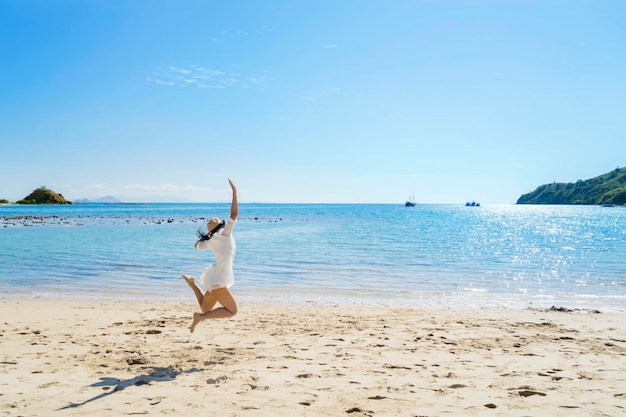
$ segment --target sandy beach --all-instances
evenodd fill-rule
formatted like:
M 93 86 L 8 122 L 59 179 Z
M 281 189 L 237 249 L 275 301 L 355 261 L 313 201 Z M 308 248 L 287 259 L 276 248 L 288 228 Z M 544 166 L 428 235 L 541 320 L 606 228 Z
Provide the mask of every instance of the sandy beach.
M 544 310 L 405 308 L 286 303 L 270 304 L 248 300 L 241 301 L 239 314 L 235 318 L 202 322 L 192 335 L 188 329 L 195 306 L 191 300 L 181 302 L 0 298 L 0 416 L 121 416 L 125 415 L 318 416 L 612 416 L 626 415 L 626 313 Z

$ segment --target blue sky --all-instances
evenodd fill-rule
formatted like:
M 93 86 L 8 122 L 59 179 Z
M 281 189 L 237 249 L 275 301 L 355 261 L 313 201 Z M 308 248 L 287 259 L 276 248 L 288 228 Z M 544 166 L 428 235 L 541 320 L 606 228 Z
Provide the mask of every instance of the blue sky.
M 514 203 L 520 195 L 546 183 L 585 180 L 625 165 L 626 151 L 626 2 L 619 0 L 509 0 L 425 0 L 207 1 L 1 0 L 0 5 L 0 75 L 3 81 L 0 91 L 0 198 L 16 201 L 40 186 L 47 186 L 71 200 L 112 195 L 124 201 L 223 201 L 229 199 L 228 176 L 237 183 L 241 202 L 402 203 L 412 193 L 418 203 L 460 203 L 473 199 L 485 204 Z

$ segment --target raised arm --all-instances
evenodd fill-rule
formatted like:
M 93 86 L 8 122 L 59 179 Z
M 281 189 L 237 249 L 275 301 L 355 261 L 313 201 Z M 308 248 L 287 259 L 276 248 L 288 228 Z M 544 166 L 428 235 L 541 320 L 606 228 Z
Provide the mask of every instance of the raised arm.
M 230 217 L 234 220 L 236 220 L 238 215 L 238 208 L 237 191 L 236 187 L 232 180 L 228 179 L 230 185 L 232 190 L 232 197 L 231 208 Z

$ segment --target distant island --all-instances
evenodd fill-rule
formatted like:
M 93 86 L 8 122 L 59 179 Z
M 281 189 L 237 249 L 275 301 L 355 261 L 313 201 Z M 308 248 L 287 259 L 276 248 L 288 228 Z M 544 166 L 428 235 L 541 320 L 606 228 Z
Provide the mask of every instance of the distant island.
M 574 183 L 556 183 L 541 185 L 532 192 L 522 195 L 518 200 L 516 204 L 557 204 L 580 205 L 622 205 L 626 204 L 626 167 L 618 168 L 605 174 L 586 180 L 579 180 Z
M 93 199 L 82 199 L 74 200 L 73 203 L 76 204 L 80 204 L 101 203 L 112 203 L 116 204 L 121 203 L 123 202 L 112 196 L 104 196 L 106 197 L 102 197 Z
M 91 199 L 79 199 L 72 202 L 65 199 L 62 194 L 58 193 L 43 186 L 41 186 L 33 191 L 32 193 L 20 200 L 13 203 L 11 201 L 4 199 L 0 199 L 0 205 L 16 204 L 21 205 L 27 205 L 31 204 L 35 205 L 40 204 L 81 204 L 102 203 L 119 204 L 123 202 L 112 196 L 108 196 Z
M 47 187 L 43 186 L 36 189 L 30 194 L 22 199 L 16 202 L 16 204 L 72 204 L 71 202 L 66 200 L 63 195 L 46 188 Z

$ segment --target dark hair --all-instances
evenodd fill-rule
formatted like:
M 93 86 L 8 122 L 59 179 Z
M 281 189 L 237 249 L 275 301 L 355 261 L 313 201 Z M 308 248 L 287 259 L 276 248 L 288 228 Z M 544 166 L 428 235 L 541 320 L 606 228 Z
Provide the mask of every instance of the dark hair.
M 205 241 L 210 239 L 213 235 L 215 233 L 225 226 L 225 222 L 223 219 L 219 224 L 207 233 L 205 234 L 202 229 L 203 228 L 199 228 L 196 233 L 199 239 L 199 241 Z

